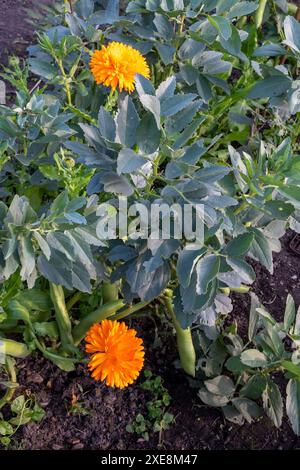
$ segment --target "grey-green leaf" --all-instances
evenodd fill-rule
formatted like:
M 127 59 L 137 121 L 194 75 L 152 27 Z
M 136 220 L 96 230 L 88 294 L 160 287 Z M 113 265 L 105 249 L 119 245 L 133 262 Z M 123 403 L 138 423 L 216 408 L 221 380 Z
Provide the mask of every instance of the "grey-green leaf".
M 263 393 L 263 406 L 266 413 L 269 418 L 273 421 L 274 425 L 278 428 L 282 425 L 283 411 L 283 402 L 282 398 L 281 393 L 276 383 L 270 380 L 268 380 L 267 386 Z
M 291 379 L 288 383 L 286 391 L 287 392 L 286 405 L 286 411 L 292 426 L 294 432 L 298 437 L 300 434 L 300 382 L 295 379 Z
M 267 357 L 263 353 L 258 350 L 254 349 L 249 349 L 242 352 L 240 357 L 243 364 L 244 364 L 252 368 L 261 367 L 266 367 L 268 363 L 268 361 Z
M 211 393 L 223 396 L 230 396 L 234 393 L 235 389 L 235 385 L 232 380 L 228 377 L 224 375 L 221 375 L 209 380 L 207 380 L 204 382 L 207 389 Z

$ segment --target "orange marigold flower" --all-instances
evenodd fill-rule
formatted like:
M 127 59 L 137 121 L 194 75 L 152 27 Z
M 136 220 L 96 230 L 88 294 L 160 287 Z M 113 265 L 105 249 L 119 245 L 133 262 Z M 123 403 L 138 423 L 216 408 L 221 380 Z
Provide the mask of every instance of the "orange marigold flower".
M 91 327 L 86 336 L 86 351 L 92 354 L 88 367 L 92 372 L 92 377 L 96 380 L 106 380 L 106 384 L 112 387 L 123 388 L 132 383 L 138 376 L 143 366 L 144 360 L 144 350 L 142 340 L 136 336 L 136 331 L 128 328 L 124 322 L 120 322 L 108 320 L 104 320 L 99 324 L 95 324 Z
M 150 71 L 146 61 L 139 51 L 128 45 L 117 42 L 113 42 L 106 46 L 102 46 L 101 50 L 95 50 L 92 56 L 90 63 L 91 70 L 97 84 L 103 84 L 115 90 L 118 85 L 120 92 L 124 89 L 131 93 L 134 89 L 135 85 L 135 75 L 138 73 L 149 79 L 150 75 Z

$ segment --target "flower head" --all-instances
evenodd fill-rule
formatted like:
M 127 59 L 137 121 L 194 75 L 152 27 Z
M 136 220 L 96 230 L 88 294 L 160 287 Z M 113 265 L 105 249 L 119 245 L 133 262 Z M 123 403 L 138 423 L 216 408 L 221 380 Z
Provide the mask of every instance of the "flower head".
M 91 70 L 97 84 L 103 84 L 115 90 L 118 85 L 120 92 L 124 89 L 131 93 L 134 89 L 135 83 L 135 75 L 138 73 L 149 79 L 150 71 L 146 61 L 139 51 L 128 45 L 117 42 L 112 42 L 107 46 L 102 46 L 101 50 L 95 50 L 91 59 L 90 64 Z
M 143 366 L 144 360 L 144 350 L 142 340 L 136 336 L 136 331 L 128 328 L 124 322 L 120 322 L 108 320 L 104 320 L 99 324 L 95 324 L 91 327 L 86 336 L 86 351 L 92 354 L 88 367 L 92 372 L 92 377 L 96 380 L 106 380 L 106 384 L 112 387 L 123 388 L 132 383 L 138 376 Z

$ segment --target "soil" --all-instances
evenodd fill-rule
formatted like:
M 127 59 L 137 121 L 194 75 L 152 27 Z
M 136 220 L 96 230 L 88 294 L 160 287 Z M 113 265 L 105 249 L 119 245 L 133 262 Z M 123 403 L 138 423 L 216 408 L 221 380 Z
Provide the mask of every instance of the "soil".
M 38 355 L 34 355 L 27 359 L 18 361 L 18 381 L 20 385 L 18 393 L 34 394 L 47 414 L 40 424 L 30 423 L 20 428 L 13 441 L 13 447 L 17 449 L 121 449 L 157 449 L 159 442 L 158 435 L 153 432 L 148 443 L 140 437 L 126 432 L 126 426 L 137 414 L 145 412 L 145 403 L 149 398 L 148 393 L 140 388 L 141 377 L 134 385 L 123 390 L 111 389 L 100 383 L 96 384 L 89 376 L 84 366 L 78 366 L 75 372 L 65 373 Z M 197 396 L 197 389 L 191 388 L 187 378 L 182 372 L 174 367 L 176 360 L 176 350 L 174 338 L 165 330 L 158 339 L 153 318 L 142 318 L 131 323 L 145 340 L 146 358 L 145 367 L 162 377 L 172 399 L 169 411 L 176 417 L 175 423 L 162 434 L 162 448 L 167 449 L 189 450 L 204 449 L 300 449 L 300 439 L 294 435 L 286 419 L 280 429 L 276 429 L 266 417 L 253 424 L 246 424 L 241 427 L 226 422 L 219 411 L 202 405 Z M 288 291 L 292 294 L 298 307 L 300 303 L 300 257 L 290 250 L 289 243 L 294 235 L 290 230 L 282 240 L 282 251 L 274 255 L 274 274 L 270 275 L 265 269 L 256 263 L 252 263 L 258 277 L 252 289 L 277 320 L 282 319 L 285 301 Z M 2 0 L 0 15 L 0 63 L 5 64 L 10 53 L 23 56 L 33 36 L 33 26 L 25 21 L 25 9 L 47 2 L 47 0 Z M 234 308 L 231 318 L 237 321 L 239 330 L 242 335 L 246 333 L 250 302 L 249 295 L 234 295 L 233 300 Z M 88 414 L 72 414 L 72 404 L 75 398 L 88 410 Z
M 35 11 L 43 4 L 50 4 L 50 0 L 1 0 L 0 21 L 0 39 L 1 43 L 0 52 L 0 64 L 6 65 L 11 54 L 20 57 L 26 56 L 26 49 L 31 42 L 34 35 L 34 25 L 30 23 L 29 19 L 28 10 L 33 8 Z

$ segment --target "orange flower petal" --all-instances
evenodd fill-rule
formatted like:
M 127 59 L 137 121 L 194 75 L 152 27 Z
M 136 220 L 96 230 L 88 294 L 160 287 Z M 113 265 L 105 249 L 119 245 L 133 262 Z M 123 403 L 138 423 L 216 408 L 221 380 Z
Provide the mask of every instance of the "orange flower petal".
M 149 79 L 150 75 L 150 70 L 145 58 L 141 55 L 139 51 L 128 45 L 116 42 L 112 42 L 107 46 L 102 46 L 101 50 L 95 50 L 90 61 L 90 67 L 97 84 L 103 84 L 115 90 L 118 85 L 120 92 L 124 89 L 131 93 L 134 90 L 135 84 L 135 75 L 138 73 Z
M 136 336 L 136 331 L 128 328 L 124 322 L 120 322 L 108 320 L 104 320 L 99 324 L 95 324 L 91 327 L 86 336 L 86 351 L 92 354 L 88 366 L 95 380 L 105 380 L 107 385 L 113 387 L 123 388 L 133 383 L 138 376 L 144 364 L 144 350 L 142 340 Z

